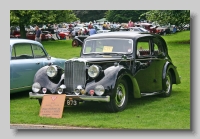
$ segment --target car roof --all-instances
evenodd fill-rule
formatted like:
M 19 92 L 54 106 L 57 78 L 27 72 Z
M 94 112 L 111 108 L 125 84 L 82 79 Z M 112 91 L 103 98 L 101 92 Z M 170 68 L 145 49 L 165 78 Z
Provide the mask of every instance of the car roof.
M 95 34 L 86 38 L 86 40 L 91 39 L 106 38 L 136 38 L 136 39 L 141 37 L 150 36 L 156 36 L 158 35 L 154 35 L 149 33 L 143 33 L 128 31 L 124 31 L 126 32 L 111 32 L 103 33 Z
M 17 43 L 30 43 L 40 45 L 42 47 L 44 46 L 40 43 L 36 41 L 27 39 L 11 38 L 10 39 L 10 44 L 11 46 Z

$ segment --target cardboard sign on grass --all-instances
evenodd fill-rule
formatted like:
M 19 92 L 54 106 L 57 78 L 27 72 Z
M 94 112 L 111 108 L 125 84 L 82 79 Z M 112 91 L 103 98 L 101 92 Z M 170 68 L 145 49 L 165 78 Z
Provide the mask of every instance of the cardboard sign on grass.
M 65 94 L 60 94 L 62 95 L 45 95 L 43 98 L 40 110 L 39 116 L 44 117 L 60 118 L 62 118 L 62 115 L 64 107 L 65 100 L 66 96 Z

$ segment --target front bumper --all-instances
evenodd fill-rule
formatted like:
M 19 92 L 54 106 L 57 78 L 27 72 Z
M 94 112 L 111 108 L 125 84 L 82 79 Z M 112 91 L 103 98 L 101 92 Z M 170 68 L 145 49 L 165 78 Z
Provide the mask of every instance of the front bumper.
M 66 95 L 66 99 L 70 99 L 77 100 L 81 101 L 79 100 L 86 101 L 91 101 L 106 102 L 110 102 L 110 96 L 93 96 L 79 95 Z M 41 94 L 30 92 L 29 93 L 29 98 L 32 99 L 42 99 L 44 95 L 54 95 L 52 94 Z

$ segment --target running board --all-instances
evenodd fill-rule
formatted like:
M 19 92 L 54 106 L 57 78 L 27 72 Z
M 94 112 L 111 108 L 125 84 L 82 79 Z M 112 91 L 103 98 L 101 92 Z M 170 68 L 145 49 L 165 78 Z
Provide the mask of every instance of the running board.
M 161 94 L 164 92 L 162 91 L 158 92 L 154 92 L 148 93 L 141 93 L 142 98 L 144 96 L 151 96 Z

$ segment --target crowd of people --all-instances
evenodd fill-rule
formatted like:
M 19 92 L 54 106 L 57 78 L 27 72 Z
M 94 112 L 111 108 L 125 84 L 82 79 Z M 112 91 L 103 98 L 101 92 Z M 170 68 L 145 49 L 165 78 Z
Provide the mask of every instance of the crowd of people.
M 58 35 L 59 30 L 58 32 L 59 27 L 60 28 L 66 28 L 69 32 L 69 38 L 71 38 L 71 36 L 82 35 L 92 35 L 97 34 L 97 30 L 96 25 L 100 26 L 102 29 L 103 30 L 110 30 L 118 28 L 128 28 L 136 26 L 138 24 L 140 24 L 140 22 L 138 23 L 139 22 L 134 23 L 134 22 L 130 20 L 126 23 L 107 22 L 103 22 L 103 24 L 98 23 L 95 21 L 92 23 L 90 20 L 89 25 L 87 22 L 87 26 L 82 27 L 79 31 L 74 34 L 74 26 L 75 28 L 77 24 L 82 24 L 86 25 L 86 23 L 78 23 L 60 24 L 52 24 L 54 25 L 49 24 L 41 26 L 40 27 L 36 25 L 36 26 L 32 28 L 35 30 L 35 40 L 41 42 L 42 31 L 39 29 L 43 28 L 42 29 L 46 28 L 50 29 L 54 29 Z M 172 32 L 174 33 L 178 30 L 177 29 L 174 25 Z M 13 32 L 12 28 L 11 30 L 11 34 Z

